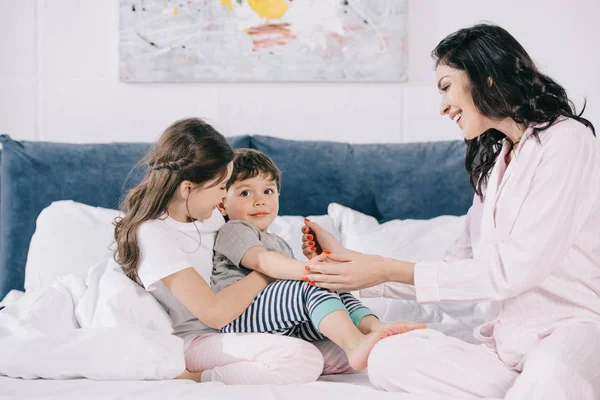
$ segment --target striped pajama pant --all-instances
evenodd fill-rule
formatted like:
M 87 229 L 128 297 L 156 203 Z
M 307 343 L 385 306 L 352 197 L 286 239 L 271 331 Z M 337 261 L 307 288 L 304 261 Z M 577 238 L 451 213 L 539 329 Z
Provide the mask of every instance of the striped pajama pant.
M 357 326 L 359 319 L 352 318 L 353 314 L 362 316 L 374 314 L 350 293 L 344 292 L 339 293 L 310 285 L 303 281 L 284 280 L 272 283 L 260 292 L 245 312 L 229 324 L 219 330 L 224 333 L 268 333 L 294 337 L 310 341 L 317 341 L 325 338 L 314 325 L 314 312 L 319 306 L 323 307 L 325 302 L 333 299 L 341 302 Z

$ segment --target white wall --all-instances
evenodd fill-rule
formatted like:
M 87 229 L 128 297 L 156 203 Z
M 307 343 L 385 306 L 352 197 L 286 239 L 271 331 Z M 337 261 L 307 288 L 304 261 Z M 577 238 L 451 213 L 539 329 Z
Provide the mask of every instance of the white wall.
M 587 117 L 600 129 L 600 78 L 597 72 L 600 60 L 599 0 L 531 0 L 527 1 L 441 0 L 410 0 L 409 55 L 409 81 L 405 83 L 239 83 L 189 84 L 123 84 L 118 81 L 118 0 L 0 0 L 0 130 L 18 139 L 79 142 L 153 141 L 168 124 L 181 117 L 198 116 L 206 118 L 225 134 L 255 133 L 294 139 L 313 139 L 355 142 L 397 142 L 457 139 L 461 135 L 451 121 L 438 115 L 439 96 L 436 91 L 430 52 L 443 37 L 457 29 L 485 20 L 500 24 L 520 41 L 544 71 L 564 85 L 578 104 L 584 94 L 588 99 Z

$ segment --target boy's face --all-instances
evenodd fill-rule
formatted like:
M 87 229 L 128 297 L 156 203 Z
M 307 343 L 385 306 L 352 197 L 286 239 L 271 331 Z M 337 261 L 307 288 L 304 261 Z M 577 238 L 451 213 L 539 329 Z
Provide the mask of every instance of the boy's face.
M 241 220 L 249 223 L 261 230 L 262 232 L 266 232 L 271 224 L 277 216 L 279 207 L 279 194 L 275 181 L 262 174 L 256 176 L 242 181 L 235 182 L 229 189 L 219 208 L 222 214 L 232 220 Z

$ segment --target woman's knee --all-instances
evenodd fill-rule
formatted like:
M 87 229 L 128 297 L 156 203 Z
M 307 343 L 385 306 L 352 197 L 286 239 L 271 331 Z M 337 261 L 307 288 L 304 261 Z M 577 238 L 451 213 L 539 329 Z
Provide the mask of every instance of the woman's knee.
M 525 398 L 534 399 L 558 398 L 597 399 L 600 391 L 598 378 L 594 380 L 588 373 L 580 373 L 577 369 L 551 354 L 540 352 L 535 352 L 527 356 L 522 372 L 506 396 L 507 399 L 521 399 Z
M 380 341 L 373 349 L 369 357 L 369 369 L 373 363 L 377 365 L 393 362 L 395 354 L 403 360 L 409 361 L 413 358 L 420 358 L 425 348 L 431 348 L 431 341 L 435 340 L 439 337 L 444 338 L 445 336 L 440 332 L 429 329 L 411 331 L 403 334 L 391 336 Z
M 368 372 L 370 381 L 376 388 L 389 391 L 400 391 L 404 389 L 403 380 L 410 375 L 410 369 L 423 360 L 423 356 L 432 348 L 430 341 L 445 337 L 442 333 L 428 329 L 412 331 L 404 334 L 395 335 L 382 340 L 372 349 L 368 362 Z
M 591 397 L 595 399 L 600 391 L 600 376 L 597 372 L 600 368 L 600 361 L 597 356 L 600 351 L 600 344 L 596 344 L 596 339 L 600 334 L 600 325 L 595 323 L 580 323 L 560 328 L 546 338 L 526 355 L 520 381 L 528 381 L 532 385 L 544 385 L 548 387 L 563 384 L 571 387 L 576 381 L 580 391 L 586 388 L 591 393 L 596 393 Z M 584 395 L 579 398 L 588 398 Z

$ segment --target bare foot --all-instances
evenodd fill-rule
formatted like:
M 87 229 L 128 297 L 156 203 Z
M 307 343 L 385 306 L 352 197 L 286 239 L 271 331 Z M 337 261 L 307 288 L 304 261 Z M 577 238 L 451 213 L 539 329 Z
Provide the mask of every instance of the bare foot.
M 365 369 L 367 366 L 368 357 L 374 345 L 382 339 L 389 336 L 396 334 L 393 329 L 385 329 L 380 331 L 374 332 L 364 335 L 362 340 L 355 346 L 346 351 L 349 365 L 354 369 L 358 371 Z
M 174 379 L 177 379 L 192 380 L 196 382 L 200 382 L 200 377 L 201 379 L 202 372 L 191 372 L 187 369 L 185 369 L 185 371 Z
M 427 325 L 422 323 L 406 322 L 401 321 L 389 322 L 383 322 L 377 321 L 369 326 L 369 329 L 363 333 L 368 334 L 366 333 L 376 332 L 384 330 L 390 329 L 396 334 L 400 334 L 408 332 L 414 330 L 422 329 L 426 329 Z

